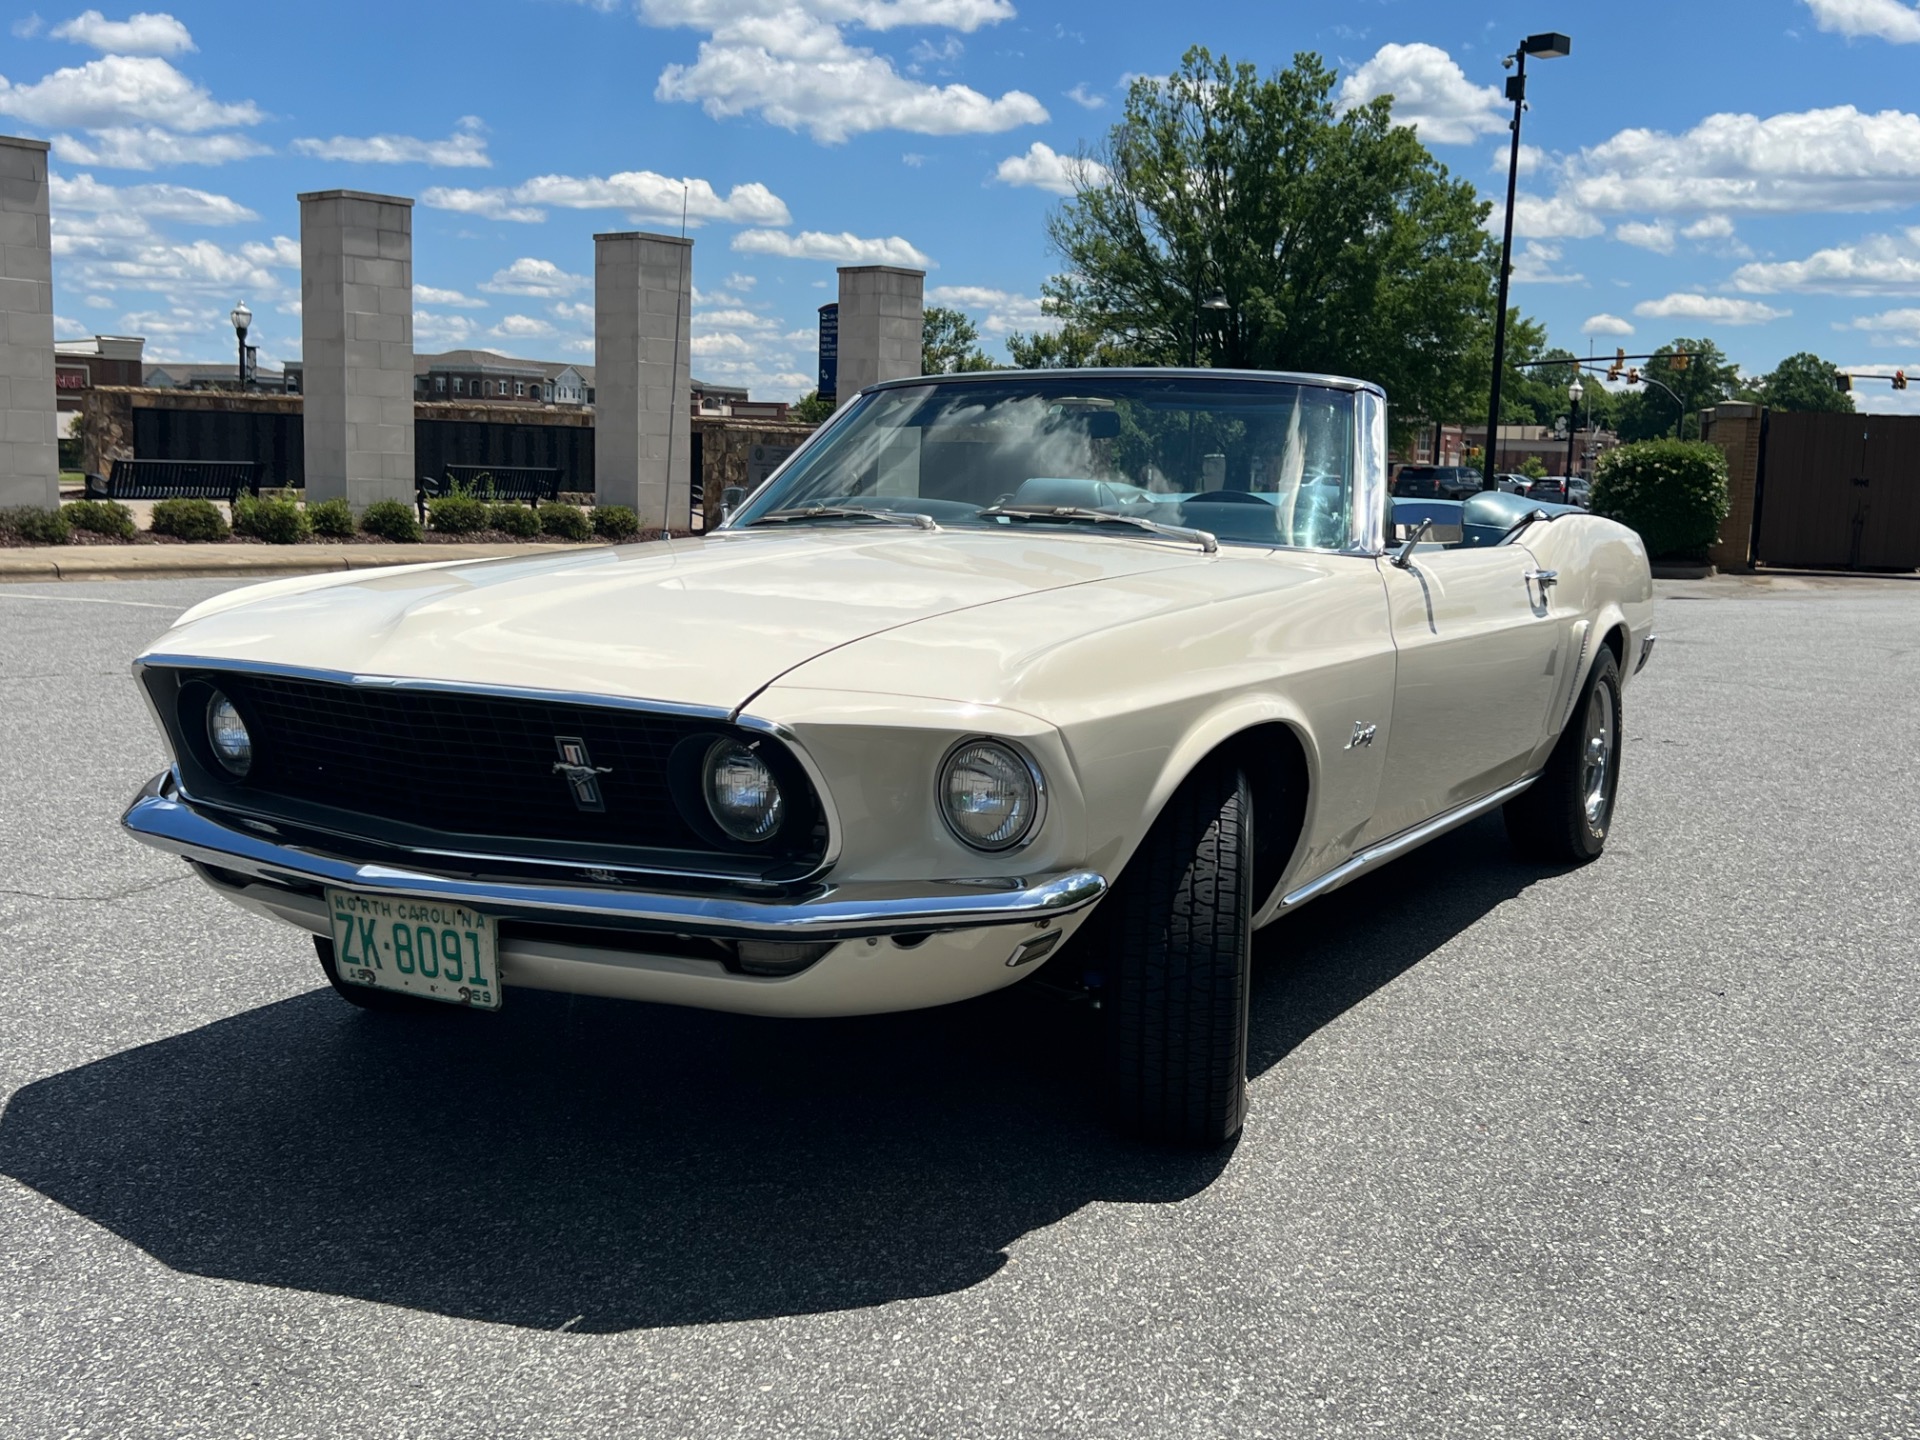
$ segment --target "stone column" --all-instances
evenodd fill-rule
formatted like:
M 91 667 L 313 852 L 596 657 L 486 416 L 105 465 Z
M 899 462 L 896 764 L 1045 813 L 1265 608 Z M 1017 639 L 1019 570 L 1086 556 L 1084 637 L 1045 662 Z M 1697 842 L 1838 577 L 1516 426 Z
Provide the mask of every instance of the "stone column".
M 691 239 L 637 232 L 595 235 L 595 503 L 633 507 L 643 527 L 680 531 L 690 527 L 691 420 L 690 373 Z
M 1711 563 L 1723 571 L 1741 571 L 1753 569 L 1752 539 L 1763 422 L 1763 407 L 1752 403 L 1724 402 L 1701 414 L 1702 438 L 1722 450 L 1728 464 L 1730 511 L 1707 555 Z
M 881 380 L 922 374 L 923 271 L 889 266 L 840 267 L 839 272 L 838 353 L 837 402 L 843 406 L 865 387 Z
M 50 225 L 47 142 L 0 135 L 0 506 L 23 505 L 50 508 L 59 504 L 57 424 L 54 375 Z
M 411 227 L 411 199 L 337 190 L 300 194 L 305 477 L 308 501 L 345 497 L 357 512 L 378 499 L 413 500 L 415 490 Z

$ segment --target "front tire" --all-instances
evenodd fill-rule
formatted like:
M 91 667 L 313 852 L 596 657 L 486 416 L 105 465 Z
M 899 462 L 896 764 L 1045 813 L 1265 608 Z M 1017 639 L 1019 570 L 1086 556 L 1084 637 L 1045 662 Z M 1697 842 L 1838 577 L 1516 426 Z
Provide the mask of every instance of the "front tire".
M 1622 710 L 1619 665 L 1610 649 L 1603 647 L 1552 755 L 1536 783 L 1503 807 L 1510 840 L 1521 858 L 1556 864 L 1585 864 L 1599 857 L 1604 848 L 1610 829 L 1620 771 Z
M 1158 818 L 1108 903 L 1108 993 L 1104 998 L 1106 1061 L 1111 1098 L 1120 1124 L 1152 1141 L 1199 1147 L 1218 1147 L 1238 1134 L 1245 1116 L 1253 872 L 1252 796 L 1245 774 L 1228 762 L 1215 760 L 1188 778 Z

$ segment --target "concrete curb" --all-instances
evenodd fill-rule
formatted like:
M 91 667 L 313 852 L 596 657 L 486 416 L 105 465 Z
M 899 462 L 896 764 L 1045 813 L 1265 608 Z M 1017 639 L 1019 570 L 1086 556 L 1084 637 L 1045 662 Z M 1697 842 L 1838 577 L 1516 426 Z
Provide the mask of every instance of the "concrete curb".
M 51 547 L 0 551 L 0 583 L 169 578 L 268 578 L 381 568 L 402 565 L 541 555 L 591 547 L 558 544 L 530 543 L 509 545 L 479 544 L 407 544 L 352 546 L 235 546 L 227 544 L 188 544 L 160 547 L 125 547 L 103 546 Z

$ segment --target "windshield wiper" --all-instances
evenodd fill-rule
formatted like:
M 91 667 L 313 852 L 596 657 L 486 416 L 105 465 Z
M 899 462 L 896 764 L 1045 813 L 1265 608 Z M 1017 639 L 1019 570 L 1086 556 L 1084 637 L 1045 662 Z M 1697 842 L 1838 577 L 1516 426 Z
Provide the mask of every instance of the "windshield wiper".
M 847 505 L 816 504 L 807 506 L 772 511 L 753 520 L 750 524 L 801 522 L 816 519 L 854 518 L 876 520 L 926 530 L 940 529 L 931 516 L 911 511 L 894 511 Z
M 1197 544 L 1205 554 L 1217 553 L 1218 541 L 1212 533 L 1202 530 L 1170 525 L 1140 517 L 1081 507 L 1065 507 L 997 505 L 978 511 L 979 517 L 1042 521 L 1076 521 L 1122 525 L 1147 531 L 1166 538 Z

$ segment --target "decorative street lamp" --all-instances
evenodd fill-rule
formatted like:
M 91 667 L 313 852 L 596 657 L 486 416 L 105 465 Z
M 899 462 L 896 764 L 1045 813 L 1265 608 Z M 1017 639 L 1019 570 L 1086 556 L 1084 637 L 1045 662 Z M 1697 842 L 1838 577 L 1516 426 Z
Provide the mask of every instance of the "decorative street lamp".
M 1190 322 L 1188 366 L 1192 368 L 1197 366 L 1197 339 L 1199 316 L 1199 311 L 1224 312 L 1231 309 L 1231 304 L 1223 290 L 1216 288 L 1206 299 L 1199 302 Z
M 1566 476 L 1570 481 L 1574 475 L 1574 448 L 1578 417 L 1578 410 L 1585 393 L 1577 369 L 1568 387 L 1568 395 L 1570 403 Z
M 1505 333 L 1518 165 L 1521 151 L 1521 124 L 1525 103 L 1525 64 L 1529 55 L 1541 59 L 1561 58 L 1570 54 L 1570 40 L 1565 35 L 1551 32 L 1528 36 L 1512 55 L 1502 60 L 1503 67 L 1518 67 L 1506 83 L 1506 97 L 1514 106 L 1506 209 L 1497 292 L 1496 330 L 1494 339 L 1489 418 L 1482 489 L 1495 489 L 1496 446 L 1500 414 L 1501 384 L 1504 365 Z
M 247 389 L 246 339 L 252 318 L 252 313 L 243 300 L 236 305 L 230 313 L 230 319 L 236 332 L 238 349 L 238 368 L 239 388 L 243 391 Z

